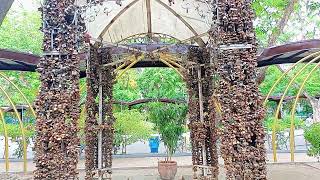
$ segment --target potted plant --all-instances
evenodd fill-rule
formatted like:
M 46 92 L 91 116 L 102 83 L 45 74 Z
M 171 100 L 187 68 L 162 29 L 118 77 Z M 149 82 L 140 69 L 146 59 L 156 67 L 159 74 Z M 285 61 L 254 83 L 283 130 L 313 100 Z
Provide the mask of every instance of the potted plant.
M 156 130 L 160 133 L 161 139 L 163 141 L 166 148 L 167 155 L 164 160 L 158 162 L 158 170 L 161 179 L 165 180 L 169 180 L 174 179 L 177 172 L 177 162 L 172 160 L 172 156 L 175 152 L 177 148 L 179 140 L 184 130 L 184 123 L 187 111 L 186 106 L 177 105 L 171 104 L 165 104 L 155 103 L 151 105 L 150 111 L 151 119 L 154 122 Z

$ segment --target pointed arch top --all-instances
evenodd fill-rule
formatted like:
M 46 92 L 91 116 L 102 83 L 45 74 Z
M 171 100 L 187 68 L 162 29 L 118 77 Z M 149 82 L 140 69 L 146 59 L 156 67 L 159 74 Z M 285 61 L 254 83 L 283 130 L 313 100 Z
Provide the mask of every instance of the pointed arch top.
M 122 6 L 117 5 L 111 1 L 106 1 L 102 6 L 97 4 L 97 9 L 93 9 L 92 11 L 95 18 L 93 22 L 87 22 L 88 30 L 91 36 L 98 39 L 102 39 L 104 41 L 112 43 L 121 42 L 122 39 L 139 34 L 146 33 L 151 38 L 153 33 L 167 34 L 178 39 L 187 39 L 204 33 L 208 31 L 210 27 L 208 20 L 212 16 L 209 8 L 205 1 L 191 0 L 175 0 L 175 4 L 169 5 L 167 0 L 122 0 Z M 200 37 L 195 39 L 193 43 L 196 43 L 200 46 L 205 46 L 208 37 Z

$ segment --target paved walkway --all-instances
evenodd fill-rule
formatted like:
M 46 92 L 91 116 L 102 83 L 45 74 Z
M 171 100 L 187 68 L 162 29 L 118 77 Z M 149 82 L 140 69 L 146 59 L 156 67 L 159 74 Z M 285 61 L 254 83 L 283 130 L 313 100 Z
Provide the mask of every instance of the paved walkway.
M 320 163 L 318 163 L 316 158 L 309 157 L 304 153 L 296 153 L 295 156 L 296 163 L 290 163 L 290 153 L 278 153 L 278 163 L 272 163 L 272 154 L 268 154 L 268 179 L 275 180 L 316 180 L 320 179 Z M 158 180 L 157 164 L 158 160 L 164 159 L 161 157 L 147 157 L 125 158 L 118 158 L 113 159 L 113 180 Z M 35 168 L 33 161 L 28 161 L 28 174 L 22 174 L 23 161 L 14 161 L 10 163 L 10 171 L 15 174 L 5 175 L 4 173 L 4 163 L 2 160 L 0 163 L 0 180 L 32 180 L 32 172 Z M 172 158 L 177 161 L 179 166 L 176 178 L 177 180 L 181 180 L 183 176 L 187 180 L 191 179 L 192 175 L 191 164 L 191 156 L 180 156 Z M 84 160 L 80 160 L 78 167 L 80 169 L 79 174 L 79 179 L 84 179 Z M 225 171 L 223 167 L 223 159 L 218 159 L 221 165 L 219 179 L 225 179 Z
M 267 176 L 269 180 L 320 180 L 320 168 L 319 170 L 320 164 L 318 163 L 269 163 L 267 168 L 268 172 Z M 157 180 L 159 179 L 158 175 L 157 168 L 133 168 L 129 169 L 117 169 L 113 171 L 112 180 Z M 0 173 L 0 180 L 32 180 L 32 173 L 24 174 L 9 174 Z M 176 176 L 175 180 L 182 180 L 182 176 L 186 180 L 192 180 L 192 172 L 191 167 L 179 167 Z M 220 174 L 219 175 L 219 180 L 225 180 L 225 171 L 222 165 L 219 169 Z M 79 180 L 84 180 L 85 171 L 80 170 L 79 175 Z
M 116 169 L 125 169 L 140 168 L 144 168 L 157 167 L 157 165 L 158 161 L 163 159 L 163 157 L 138 157 L 136 158 L 114 158 L 113 161 L 113 168 Z M 174 160 L 178 162 L 178 166 L 191 166 L 192 164 L 191 156 L 176 156 L 178 157 L 173 157 Z M 312 157 L 307 156 L 305 153 L 296 153 L 295 156 L 295 162 L 317 162 L 317 159 Z M 11 162 L 10 163 L 10 172 L 22 172 L 23 170 L 23 162 L 21 161 L 13 161 Z M 278 163 L 286 163 L 290 162 L 290 154 L 288 153 L 279 153 L 278 156 Z M 30 160 L 29 162 L 28 160 L 28 171 L 32 171 L 36 168 L 35 167 L 34 163 Z M 78 167 L 79 169 L 83 169 L 85 168 L 83 159 L 82 158 L 79 162 Z M 0 172 L 4 172 L 5 168 L 4 169 L 5 165 L 3 160 L 1 160 L 0 165 Z M 268 159 L 268 163 L 273 163 L 272 153 L 267 155 Z M 223 160 L 220 158 L 219 160 L 220 164 L 223 164 Z

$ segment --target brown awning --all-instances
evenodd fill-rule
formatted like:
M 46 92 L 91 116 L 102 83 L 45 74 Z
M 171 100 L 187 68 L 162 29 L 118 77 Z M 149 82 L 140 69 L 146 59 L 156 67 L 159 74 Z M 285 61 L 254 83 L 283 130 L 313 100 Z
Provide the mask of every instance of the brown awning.
M 320 40 L 316 39 L 312 40 L 308 40 L 290 43 L 284 45 L 267 48 L 258 56 L 258 67 L 262 67 L 277 64 L 283 64 L 294 63 L 314 52 L 320 51 Z M 40 56 L 24 53 L 1 49 L 0 50 L 0 70 L 30 71 L 34 72 L 39 61 L 41 57 Z M 133 44 L 126 47 L 112 47 L 112 51 L 113 55 L 120 55 L 127 54 L 132 52 L 131 48 L 138 49 L 145 52 L 150 52 L 160 48 L 168 45 L 163 44 L 159 45 L 150 44 L 152 45 L 142 44 Z M 186 54 L 190 46 L 191 45 L 170 45 L 165 51 L 175 54 Z M 150 61 L 146 60 L 136 65 L 135 67 L 165 67 L 161 62 Z M 82 58 L 81 77 L 85 77 L 85 56 L 83 53 Z

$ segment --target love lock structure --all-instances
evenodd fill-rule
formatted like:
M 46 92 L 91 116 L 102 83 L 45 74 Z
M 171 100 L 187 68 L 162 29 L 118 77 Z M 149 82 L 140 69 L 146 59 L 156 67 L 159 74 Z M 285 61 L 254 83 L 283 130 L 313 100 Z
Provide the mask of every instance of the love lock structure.
M 257 67 L 292 62 L 302 62 L 316 63 L 317 59 L 310 60 L 309 55 L 320 49 L 320 41 L 300 42 L 267 49 L 258 56 L 257 45 L 253 28 L 253 11 L 251 7 L 251 0 L 211 0 L 207 1 L 189 0 L 78 0 L 45 0 L 41 8 L 42 13 L 44 38 L 43 47 L 44 53 L 42 58 L 24 54 L 19 56 L 29 62 L 18 61 L 19 57 L 3 50 L 0 54 L 0 62 L 8 67 L 12 70 L 32 71 L 36 70 L 40 73 L 41 85 L 35 108 L 37 118 L 36 127 L 35 159 L 36 167 L 34 179 L 78 179 L 77 169 L 79 146 L 80 142 L 77 136 L 80 109 L 79 98 L 79 78 L 87 76 L 86 120 L 85 128 L 86 138 L 85 157 L 86 179 L 112 179 L 112 155 L 115 118 L 112 113 L 113 98 L 112 91 L 114 83 L 130 68 L 145 67 L 170 67 L 183 77 L 188 87 L 189 125 L 191 137 L 194 179 L 218 179 L 219 172 L 218 157 L 218 142 L 220 138 L 220 149 L 228 179 L 266 179 L 266 150 L 264 146 L 265 133 L 262 124 L 264 113 L 262 99 L 258 92 L 257 75 Z M 14 67 L 7 61 L 1 62 L 5 56 L 16 63 Z

